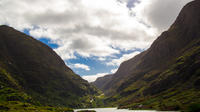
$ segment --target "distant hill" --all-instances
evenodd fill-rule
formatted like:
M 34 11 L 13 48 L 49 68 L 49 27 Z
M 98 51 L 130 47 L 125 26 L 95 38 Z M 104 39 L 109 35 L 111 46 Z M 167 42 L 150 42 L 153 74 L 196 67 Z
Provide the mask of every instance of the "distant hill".
M 99 89 L 105 92 L 104 90 L 106 90 L 108 89 L 104 86 L 106 86 L 110 79 L 111 81 L 113 77 L 112 78 L 113 74 L 110 74 L 102 77 L 97 78 L 94 82 L 91 82 L 92 84 L 99 88 Z M 108 86 L 107 85 L 107 87 L 108 87 Z M 108 92 L 109 91 L 107 91 L 107 92 Z
M 35 39 L 12 28 L 8 26 L 2 25 L 4 26 L 0 26 L 0 103 L 10 101 L 19 101 L 37 104 L 37 105 L 60 106 L 64 106 L 74 108 L 82 107 L 86 106 L 88 98 L 93 95 L 97 94 L 97 90 L 86 81 L 79 76 L 74 73 L 70 68 L 66 66 L 63 60 L 50 48 L 46 45 Z M 1 104 L 0 109 L 1 111 Z
M 139 108 L 144 109 L 172 110 L 186 109 L 190 105 L 194 103 L 200 103 L 200 1 L 196 0 L 187 4 L 182 10 L 174 23 L 169 29 L 161 34 L 153 43 L 149 49 L 136 56 L 129 60 L 122 63 L 116 73 L 112 75 L 99 78 L 93 83 L 104 92 L 109 98 L 106 100 L 114 105 L 119 105 L 119 108 L 130 108 L 135 109 Z

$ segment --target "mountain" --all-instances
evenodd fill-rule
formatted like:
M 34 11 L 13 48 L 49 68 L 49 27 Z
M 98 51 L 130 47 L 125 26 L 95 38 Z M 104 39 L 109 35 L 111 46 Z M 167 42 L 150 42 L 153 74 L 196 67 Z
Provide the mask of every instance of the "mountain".
M 200 103 L 200 37 L 200 0 L 196 0 L 187 4 L 181 11 L 176 20 L 167 31 L 163 32 L 153 43 L 149 49 L 143 52 L 129 60 L 122 63 L 116 73 L 112 75 L 99 78 L 93 83 L 95 85 L 103 91 L 109 97 L 107 101 L 122 108 L 130 108 L 134 109 L 138 108 L 147 109 L 170 110 L 174 110 L 185 109 L 190 105 L 194 103 Z
M 107 76 L 97 78 L 94 82 L 91 82 L 91 84 L 92 84 L 99 88 L 99 89 L 105 92 L 107 92 L 103 90 L 107 90 L 107 88 L 105 87 L 109 81 L 107 80 L 112 80 L 113 76 L 112 78 L 113 74 L 108 74 L 110 75 L 105 75 Z M 109 87 L 108 85 L 107 87 Z
M 85 80 L 84 80 L 79 76 L 74 73 L 70 68 L 66 66 L 64 62 L 51 48 L 39 41 L 8 26 L 2 25 L 0 28 L 0 105 L 4 100 L 4 102 L 9 101 L 19 101 L 37 104 L 38 105 L 61 106 L 65 106 L 75 108 L 86 106 L 87 103 L 86 100 L 96 94 L 97 94 L 97 90 L 92 86 Z M 1 104 L 0 109 L 1 111 Z

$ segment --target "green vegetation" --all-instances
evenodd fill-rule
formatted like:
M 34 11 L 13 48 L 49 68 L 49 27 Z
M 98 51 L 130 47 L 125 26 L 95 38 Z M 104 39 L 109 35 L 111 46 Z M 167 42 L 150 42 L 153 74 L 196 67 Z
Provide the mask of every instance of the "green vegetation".
M 20 32 L 10 27 L 3 25 L 5 26 L 0 26 L 0 89 L 0 111 L 16 111 L 24 112 L 22 111 L 35 112 L 47 112 L 72 112 L 73 110 L 65 107 L 78 108 L 95 107 L 102 104 L 94 97 L 99 94 L 97 89 L 79 76 L 74 73 L 70 68 L 66 66 L 63 60 L 50 48 L 44 44 L 31 37 Z M 93 103 L 90 101 L 94 99 Z
M 1 83 L 0 90 L 0 111 L 3 112 L 38 112 L 73 112 L 73 110 L 69 108 L 63 107 L 56 107 L 44 106 L 39 103 L 40 102 L 35 101 L 28 95 L 22 90 L 13 89 L 15 88 L 15 85 L 17 85 L 17 87 L 21 88 L 7 72 L 1 68 L 0 71 L 0 85 Z M 9 82 L 10 81 L 12 82 Z
M 200 35 L 199 31 L 200 27 L 199 22 L 200 18 L 199 11 L 200 1 L 196 0 L 186 5 L 175 22 L 169 30 L 165 32 L 153 43 L 149 49 L 129 60 L 121 64 L 117 73 L 100 79 L 95 84 L 104 91 L 106 95 L 110 94 L 110 96 L 105 96 L 93 86 L 74 73 L 71 69 L 66 66 L 64 62 L 52 49 L 31 37 L 6 26 L 0 26 L 0 98 L 0 111 L 38 112 L 73 112 L 73 110 L 65 107 L 76 108 L 88 108 L 97 107 L 118 106 L 118 108 L 165 110 L 180 110 L 192 112 L 197 112 L 200 108 Z M 85 110 L 79 112 L 95 112 L 93 111 Z
M 200 98 L 200 35 L 199 31 L 200 27 L 199 18 L 200 20 L 200 1 L 196 0 L 186 5 L 181 12 L 175 22 L 168 31 L 163 32 L 153 43 L 149 49 L 145 51 L 131 59 L 122 63 L 116 73 L 112 75 L 111 79 L 107 77 L 103 77 L 98 79 L 94 84 L 101 89 L 109 96 L 105 100 L 106 104 L 114 105 L 118 105 L 118 108 L 140 109 L 167 110 L 173 110 L 194 111 L 199 110 Z M 199 9 L 198 11 L 195 10 Z
M 61 107 L 57 107 L 41 106 L 36 106 L 29 103 L 25 103 L 17 101 L 7 101 L 9 102 L 0 103 L 0 111 L 3 112 L 74 112 L 73 109 Z
M 189 50 L 175 60 L 175 62 L 170 68 L 166 70 L 162 73 L 155 79 L 152 82 L 146 83 L 142 81 L 137 81 L 132 84 L 122 91 L 121 94 L 118 94 L 117 97 L 118 98 L 116 104 L 120 104 L 118 108 L 142 109 L 146 109 L 167 110 L 189 110 L 187 109 L 191 104 L 196 103 L 200 103 L 200 92 L 198 88 L 199 84 L 199 67 L 196 66 L 200 64 L 200 62 L 198 58 L 194 58 L 200 56 L 200 48 L 199 46 L 195 46 Z M 126 97 L 121 96 L 124 92 L 131 91 L 135 90 L 137 88 L 140 88 L 139 90 L 135 91 L 131 94 L 127 94 Z M 191 107 L 189 107 L 195 110 L 198 106 L 199 105 L 195 105 Z M 148 78 L 151 75 L 155 75 L 153 74 L 148 74 Z M 194 69 L 190 72 L 185 72 L 190 70 Z M 160 84 L 163 82 L 167 84 L 167 85 L 163 84 Z M 191 75 L 191 72 L 194 72 L 192 74 L 194 75 Z M 184 82 L 180 82 L 181 79 Z M 195 69 L 193 68 L 194 66 L 195 64 Z M 140 87 L 139 85 L 142 85 L 141 88 Z M 169 77 L 173 77 L 172 79 Z M 164 87 L 160 86 L 164 85 Z M 143 77 L 146 78 L 147 76 Z M 159 83 L 159 86 L 155 86 L 158 85 Z M 183 78 L 185 77 L 186 79 Z M 176 80 L 178 79 L 179 81 Z M 139 96 L 141 97 L 136 97 Z

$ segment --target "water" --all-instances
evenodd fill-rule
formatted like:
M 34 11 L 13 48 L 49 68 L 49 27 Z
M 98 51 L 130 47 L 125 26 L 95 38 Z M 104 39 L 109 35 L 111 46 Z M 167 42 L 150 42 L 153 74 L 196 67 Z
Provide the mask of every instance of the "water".
M 146 110 L 132 110 L 124 109 L 110 108 L 94 108 L 90 109 L 75 109 L 75 112 L 79 111 L 80 110 L 95 110 L 97 112 L 178 112 L 176 111 L 160 111 Z

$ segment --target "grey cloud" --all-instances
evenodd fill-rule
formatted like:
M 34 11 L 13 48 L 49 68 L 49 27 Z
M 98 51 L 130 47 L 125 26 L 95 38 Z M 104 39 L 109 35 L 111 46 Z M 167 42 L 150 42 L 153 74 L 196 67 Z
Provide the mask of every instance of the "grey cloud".
M 137 29 L 132 29 L 136 31 L 134 31 L 130 33 L 125 33 L 127 32 L 113 30 L 109 28 L 98 26 L 92 26 L 85 24 L 81 25 L 77 25 L 72 29 L 59 29 L 59 31 L 57 33 L 63 34 L 68 36 L 72 36 L 72 34 L 80 34 L 78 33 L 82 34 L 84 34 L 82 33 L 87 34 L 99 37 L 99 38 L 104 37 L 105 37 L 112 40 L 133 40 L 137 41 L 141 39 L 141 38 L 145 38 L 146 41 L 148 41 L 148 38 L 143 37 L 141 37 L 146 34 L 147 35 L 146 32 L 144 31 L 138 30 L 137 32 Z M 144 34 L 141 36 L 138 34 Z M 147 37 L 149 36 L 147 36 L 145 36 Z M 136 32 L 138 33 L 135 33 Z
M 79 49 L 77 50 L 86 49 L 90 49 L 94 47 L 95 45 L 90 42 L 87 38 L 82 37 L 80 40 L 80 38 L 73 41 L 72 42 L 70 45 L 70 48 L 73 49 Z
M 45 24 L 46 25 L 63 25 L 67 24 L 71 22 L 80 21 L 80 18 L 85 19 L 87 19 L 87 14 L 83 12 L 75 11 L 74 12 L 70 11 L 61 12 L 60 14 L 60 12 L 56 12 L 52 10 L 48 10 L 42 13 L 32 14 L 34 13 L 26 13 L 23 15 L 29 23 L 41 25 Z
M 144 16 L 150 23 L 153 27 L 156 27 L 161 33 L 163 30 L 167 30 L 170 26 L 175 20 L 183 6 L 187 3 L 193 0 L 152 0 L 152 3 L 144 8 Z M 146 2 L 145 0 L 141 0 L 141 1 Z
M 181 0 L 167 0 L 163 1 L 159 0 L 151 0 L 153 4 L 145 9 L 146 11 L 142 17 L 146 18 L 150 21 L 147 22 L 138 20 L 136 16 L 138 12 L 134 12 L 135 16 L 130 16 L 130 8 L 136 0 L 120 0 L 122 3 L 127 2 L 128 7 L 126 7 L 126 4 L 121 4 L 115 0 L 106 1 L 101 0 L 37 0 L 31 1 L 33 0 L 4 0 L 0 4 L 4 7 L 0 7 L 0 23 L 7 23 L 14 27 L 20 28 L 20 30 L 27 28 L 31 29 L 31 34 L 36 36 L 40 36 L 47 37 L 56 42 L 58 42 L 60 55 L 67 57 L 75 52 L 79 52 L 83 54 L 88 56 L 92 55 L 101 56 L 110 56 L 114 53 L 119 53 L 110 46 L 112 46 L 123 49 L 142 48 L 146 47 L 146 43 L 151 43 L 156 36 L 153 39 L 151 34 L 156 34 L 152 29 L 154 28 L 158 29 L 162 29 L 168 26 L 172 20 L 169 18 L 177 14 L 171 14 L 171 12 L 176 12 L 180 11 L 176 8 L 177 2 Z M 161 3 L 170 4 L 175 3 L 176 5 L 161 7 Z M 37 26 L 39 30 L 35 30 L 33 26 Z M 163 10 L 169 10 L 163 15 Z M 178 4 L 177 8 L 183 5 Z

